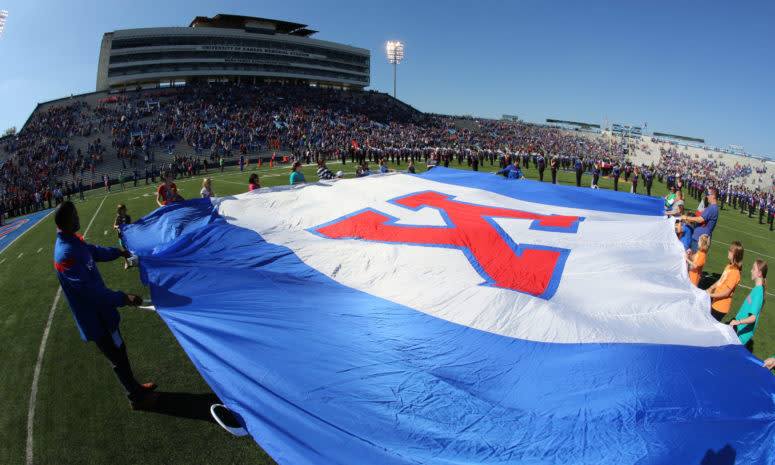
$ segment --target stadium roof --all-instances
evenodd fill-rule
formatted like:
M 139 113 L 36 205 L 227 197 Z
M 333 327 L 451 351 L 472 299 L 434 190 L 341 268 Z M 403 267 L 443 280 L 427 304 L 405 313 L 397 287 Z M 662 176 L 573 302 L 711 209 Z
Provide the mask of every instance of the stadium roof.
M 207 27 L 237 29 L 241 29 L 258 32 L 267 32 L 293 35 L 306 37 L 319 31 L 307 29 L 307 25 L 303 24 L 278 20 L 264 18 L 223 14 L 218 14 L 211 18 L 204 16 L 198 16 L 193 19 L 188 27 Z

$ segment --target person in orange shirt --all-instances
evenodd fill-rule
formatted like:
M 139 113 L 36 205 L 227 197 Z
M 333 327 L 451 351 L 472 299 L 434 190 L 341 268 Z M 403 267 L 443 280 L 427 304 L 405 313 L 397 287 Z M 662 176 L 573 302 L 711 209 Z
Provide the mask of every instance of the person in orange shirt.
M 740 272 L 743 262 L 743 258 L 744 248 L 740 242 L 735 241 L 730 244 L 728 255 L 729 265 L 727 265 L 719 280 L 708 288 L 707 291 L 711 298 L 711 314 L 719 323 L 730 310 L 732 298 L 736 288 L 740 281 Z
M 710 236 L 704 233 L 698 240 L 698 251 L 692 256 L 687 253 L 686 259 L 689 269 L 689 276 L 692 283 L 697 287 L 702 276 L 702 270 L 706 260 L 706 255 L 710 245 Z

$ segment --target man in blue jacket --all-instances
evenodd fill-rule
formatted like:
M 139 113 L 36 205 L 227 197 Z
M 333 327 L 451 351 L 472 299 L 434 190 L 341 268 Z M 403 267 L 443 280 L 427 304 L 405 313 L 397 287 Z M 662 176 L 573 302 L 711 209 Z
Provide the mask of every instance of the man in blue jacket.
M 517 162 L 512 163 L 511 159 L 508 159 L 506 167 L 496 172 L 495 174 L 501 174 L 505 176 L 509 179 L 524 179 L 524 176 L 519 166 L 519 163 Z
M 94 341 L 100 350 L 108 359 L 129 400 L 132 409 L 148 409 L 157 402 L 159 395 L 150 391 L 157 387 L 154 383 L 139 384 L 135 379 L 128 358 L 126 348 L 119 330 L 120 315 L 115 307 L 127 305 L 139 306 L 143 299 L 134 295 L 128 295 L 120 291 L 111 291 L 105 285 L 94 261 L 111 261 L 121 256 L 128 258 L 132 253 L 114 247 L 106 248 L 93 245 L 85 242 L 82 236 L 75 234 L 80 228 L 78 213 L 73 203 L 65 201 L 55 211 L 55 221 L 58 228 L 54 256 L 54 264 L 60 284 L 67 300 L 82 338 L 87 341 Z

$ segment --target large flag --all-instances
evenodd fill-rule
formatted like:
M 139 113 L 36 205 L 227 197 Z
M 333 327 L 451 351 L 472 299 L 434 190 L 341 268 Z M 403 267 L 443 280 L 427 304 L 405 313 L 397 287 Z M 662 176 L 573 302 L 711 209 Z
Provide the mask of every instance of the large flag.
M 423 175 L 391 174 L 257 190 L 229 198 L 191 200 L 161 208 L 123 230 L 128 247 L 140 257 L 140 271 L 158 311 L 209 385 L 258 443 L 280 464 L 625 463 L 693 463 L 736 456 L 737 463 L 773 463 L 775 432 L 775 379 L 738 341 L 731 329 L 710 318 L 708 295 L 690 284 L 681 247 L 659 198 L 501 178 L 490 174 L 435 168 Z

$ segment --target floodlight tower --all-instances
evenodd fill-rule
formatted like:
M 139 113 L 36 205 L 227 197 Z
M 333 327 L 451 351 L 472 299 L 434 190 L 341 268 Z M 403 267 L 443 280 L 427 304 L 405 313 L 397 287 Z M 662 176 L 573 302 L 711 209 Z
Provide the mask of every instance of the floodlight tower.
M 2 34 L 6 20 L 8 16 L 8 10 L 0 10 L 0 36 L 1 38 Z
M 388 41 L 386 45 L 386 49 L 387 57 L 390 63 L 394 64 L 394 98 L 396 98 L 396 75 L 397 65 L 403 60 L 404 56 L 404 44 L 399 41 Z

